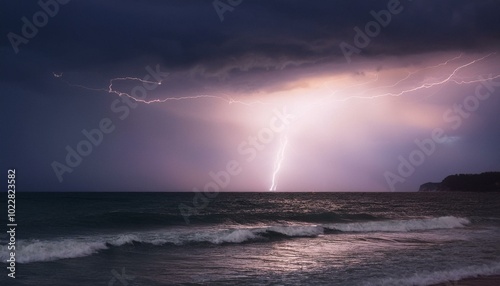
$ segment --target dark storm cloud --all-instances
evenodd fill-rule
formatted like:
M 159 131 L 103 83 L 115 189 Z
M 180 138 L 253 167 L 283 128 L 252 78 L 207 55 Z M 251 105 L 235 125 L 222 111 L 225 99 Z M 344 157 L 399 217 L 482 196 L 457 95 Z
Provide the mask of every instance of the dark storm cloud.
M 316 72 L 331 63 L 338 63 L 342 72 L 347 64 L 339 45 L 342 41 L 352 44 L 356 26 L 362 28 L 373 19 L 369 12 L 385 9 L 389 0 L 366 1 L 274 0 L 245 0 L 232 11 L 224 12 L 224 21 L 220 20 L 211 0 L 185 0 L 153 1 L 119 0 L 100 1 L 72 0 L 59 7 L 59 12 L 26 43 L 21 43 L 16 55 L 7 35 L 12 32 L 22 37 L 22 16 L 31 21 L 34 14 L 41 10 L 36 1 L 2 1 L 0 24 L 0 85 L 2 92 L 0 103 L 6 110 L 0 114 L 3 134 L 8 134 L 0 143 L 0 149 L 6 152 L 1 164 L 16 164 L 2 167 L 19 167 L 25 175 L 26 189 L 67 190 L 80 185 L 85 190 L 89 185 L 140 188 L 144 178 L 159 172 L 157 185 L 180 181 L 175 172 L 164 174 L 161 170 L 183 168 L 188 172 L 195 166 L 202 165 L 203 172 L 214 164 L 211 160 L 181 167 L 169 162 L 174 157 L 180 162 L 199 149 L 198 145 L 185 149 L 185 141 L 177 139 L 182 133 L 183 139 L 206 130 L 198 121 L 189 122 L 172 114 L 164 115 L 162 108 L 138 108 L 126 124 L 116 120 L 117 130 L 73 175 L 67 178 L 64 185 L 58 183 L 50 164 L 55 160 L 64 161 L 66 144 L 73 146 L 82 139 L 81 129 L 95 128 L 101 118 L 113 116 L 109 106 L 116 97 L 102 96 L 106 92 L 92 91 L 65 85 L 61 80 L 96 88 L 106 88 L 111 78 L 123 76 L 145 76 L 145 66 L 161 65 L 161 70 L 171 72 L 168 82 L 152 96 L 180 96 L 184 93 L 190 95 L 213 91 L 223 93 L 226 89 L 237 94 L 262 89 L 269 91 L 287 89 L 285 84 Z M 401 0 L 402 12 L 393 16 L 389 25 L 382 30 L 349 66 L 353 74 L 365 77 L 369 59 L 377 65 L 372 67 L 381 70 L 392 63 L 378 61 L 379 57 L 395 55 L 411 55 L 437 51 L 468 52 L 493 51 L 499 46 L 500 24 L 500 1 L 417 1 Z M 129 90 L 137 82 L 126 82 L 122 90 Z M 198 158 L 210 157 L 211 152 L 201 152 Z M 60 78 L 55 78 L 52 72 L 65 74 Z M 149 157 L 144 163 L 138 153 Z M 162 150 L 152 155 L 148 155 L 150 150 Z M 200 140 L 200 146 L 206 141 L 207 135 Z M 403 57 L 398 57 L 398 64 L 405 61 Z M 156 124 L 165 128 L 160 133 Z M 41 0 L 45 3 L 56 0 Z
M 187 70 L 199 66 L 207 75 L 221 73 L 226 74 L 243 70 L 291 67 L 298 65 L 329 61 L 346 61 L 338 45 L 344 41 L 352 45 L 355 25 L 363 29 L 366 23 L 373 20 L 370 11 L 386 9 L 388 1 L 257 1 L 245 0 L 231 12 L 225 12 L 222 23 L 210 1 L 71 1 L 65 5 L 61 5 L 59 13 L 48 22 L 30 42 L 19 46 L 20 54 L 14 54 L 6 36 L 2 42 L 3 57 L 12 57 L 30 64 L 41 60 L 43 65 L 12 72 L 19 75 L 28 71 L 47 68 L 59 70 L 111 70 L 125 63 L 150 63 L 160 63 L 172 70 Z M 369 56 L 396 54 L 400 55 L 433 51 L 486 49 L 497 42 L 500 31 L 500 6 L 497 1 L 402 1 L 403 12 L 393 15 L 393 19 L 360 55 Z M 22 26 L 21 17 L 30 18 L 40 8 L 35 2 L 21 3 L 9 1 L 4 9 L 8 14 L 3 18 L 2 35 L 12 32 L 19 34 Z

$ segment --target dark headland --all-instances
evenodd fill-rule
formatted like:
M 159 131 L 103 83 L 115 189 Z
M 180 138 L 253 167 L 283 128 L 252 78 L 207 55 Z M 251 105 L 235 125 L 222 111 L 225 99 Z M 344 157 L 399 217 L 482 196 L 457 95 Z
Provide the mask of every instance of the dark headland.
M 426 183 L 420 186 L 419 192 L 500 192 L 500 172 L 486 172 L 479 174 L 461 174 L 451 175 L 445 178 L 442 182 L 438 183 L 431 183 L 433 182 Z

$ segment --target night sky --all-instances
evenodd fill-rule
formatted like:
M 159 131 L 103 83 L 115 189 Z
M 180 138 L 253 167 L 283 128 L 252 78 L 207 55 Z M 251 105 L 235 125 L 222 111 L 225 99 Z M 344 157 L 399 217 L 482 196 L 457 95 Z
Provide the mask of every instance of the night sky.
M 500 1 L 330 1 L 308 0 L 132 1 L 42 1 L 2 1 L 0 61 L 1 119 L 1 169 L 16 168 L 17 191 L 191 191 L 215 182 L 222 191 L 414 191 L 426 181 L 440 181 L 449 174 L 500 171 L 500 53 Z

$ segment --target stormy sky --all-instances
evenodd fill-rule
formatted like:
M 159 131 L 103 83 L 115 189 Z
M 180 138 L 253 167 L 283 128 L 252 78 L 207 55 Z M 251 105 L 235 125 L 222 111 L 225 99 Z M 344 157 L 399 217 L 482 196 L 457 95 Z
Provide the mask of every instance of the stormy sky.
M 500 134 L 498 124 L 500 120 L 500 53 L 500 3 L 496 1 L 371 1 L 267 0 L 89 1 L 3 1 L 1 12 L 0 80 L 2 116 L 1 169 L 16 168 L 19 191 L 190 191 L 210 186 L 226 191 L 415 191 L 421 183 L 439 181 L 449 174 L 500 171 Z

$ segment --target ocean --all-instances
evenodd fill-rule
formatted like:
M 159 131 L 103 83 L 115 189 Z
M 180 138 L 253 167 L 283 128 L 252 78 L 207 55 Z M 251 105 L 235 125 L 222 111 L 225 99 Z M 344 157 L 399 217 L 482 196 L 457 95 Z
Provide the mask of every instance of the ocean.
M 16 279 L 8 278 L 8 234 L 2 230 L 0 254 L 3 269 L 0 279 L 0 285 L 110 285 L 121 286 L 152 285 L 425 285 L 478 275 L 500 274 L 500 193 L 287 193 L 270 192 L 266 193 L 227 193 L 213 194 L 210 200 L 197 204 L 196 213 L 184 218 L 179 207 L 193 206 L 194 193 L 16 193 Z M 6 216 L 2 215 L 2 226 L 7 230 Z M 7 210 L 6 201 L 2 199 L 3 210 Z

